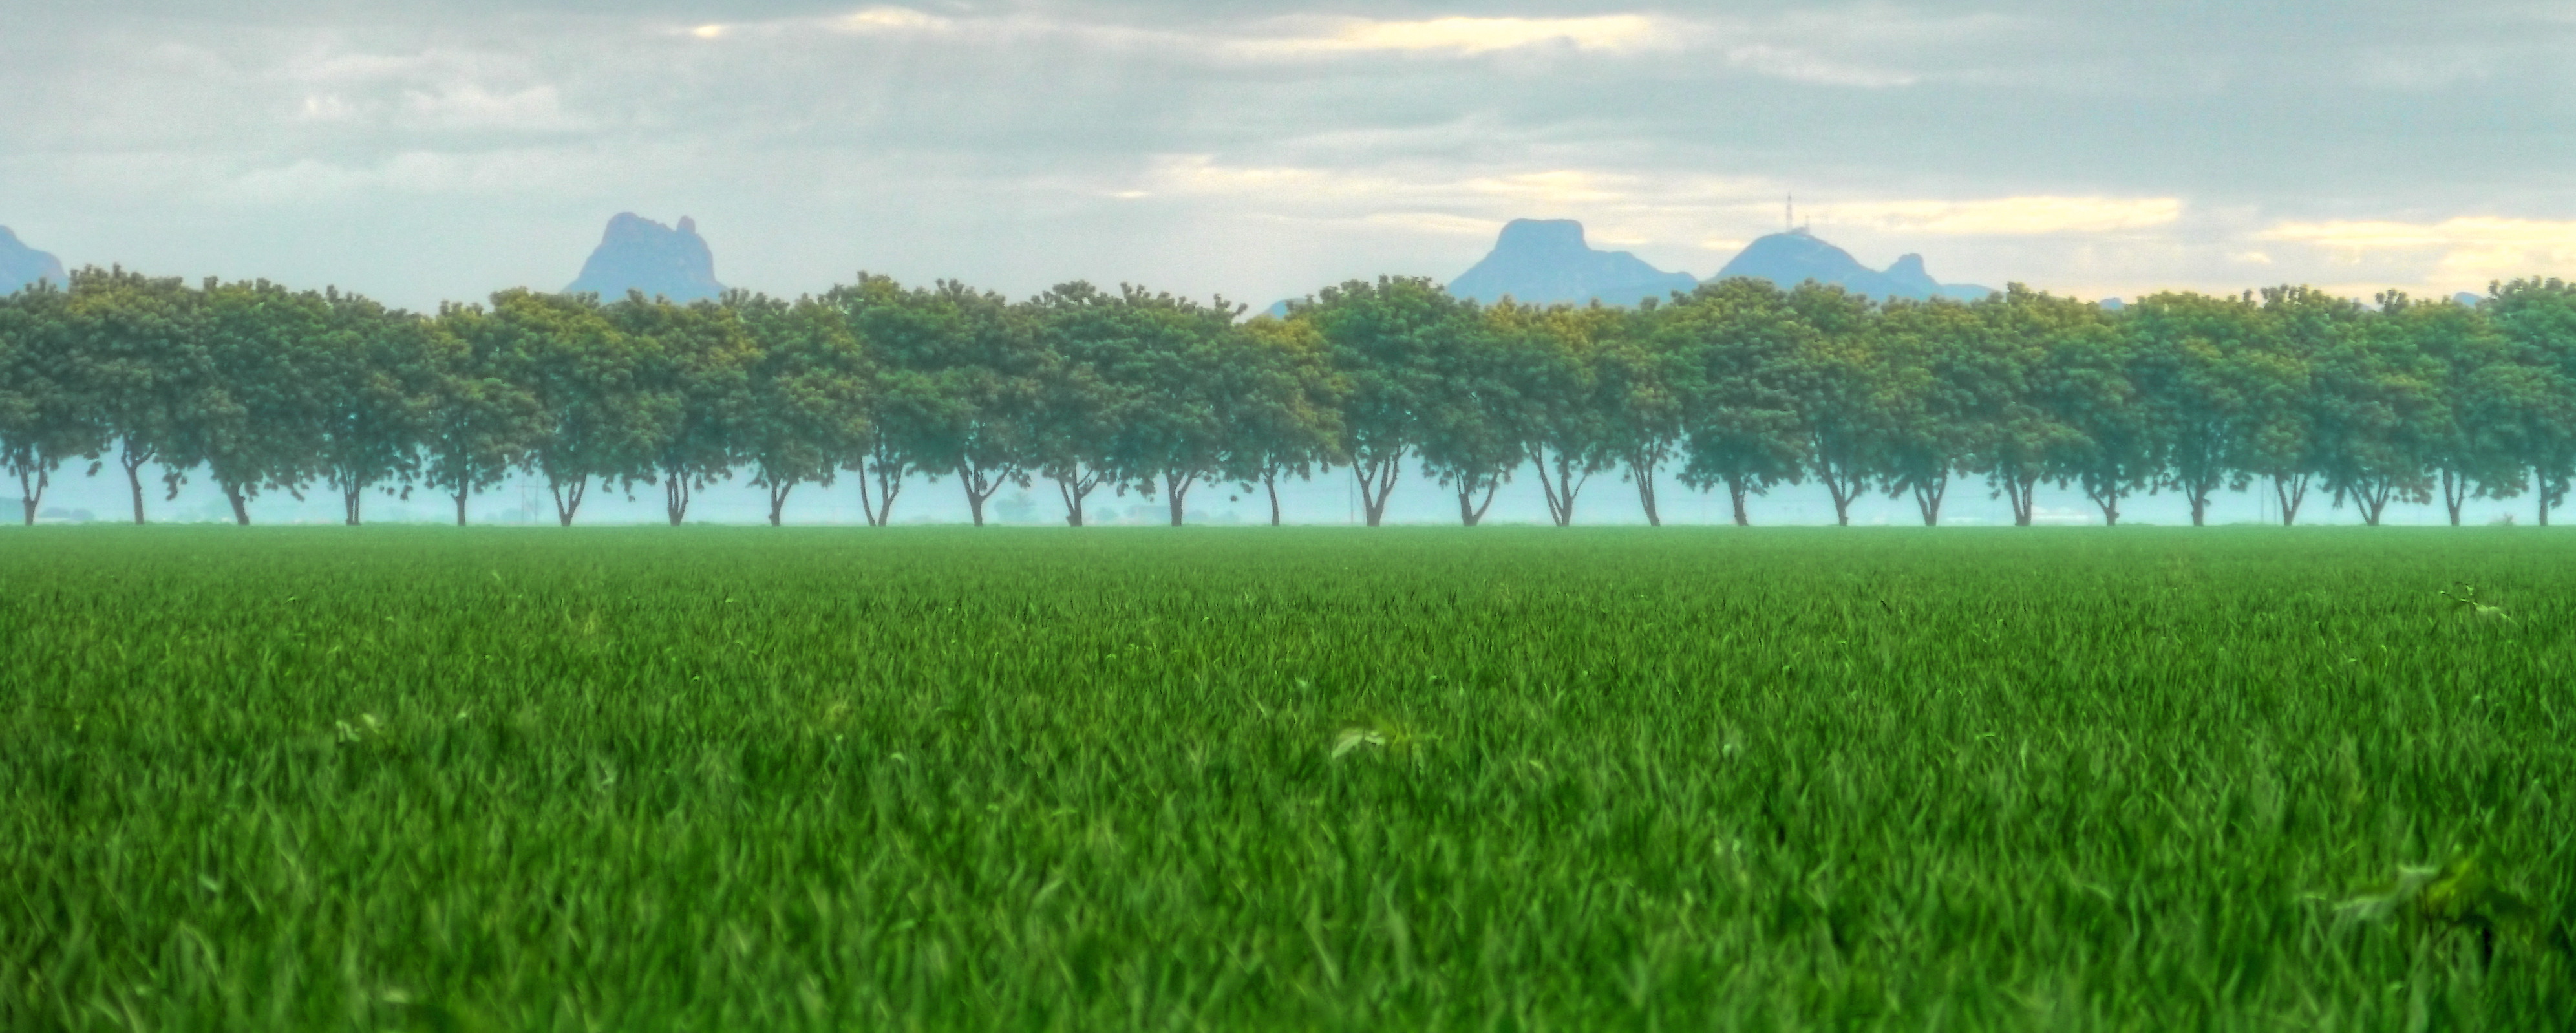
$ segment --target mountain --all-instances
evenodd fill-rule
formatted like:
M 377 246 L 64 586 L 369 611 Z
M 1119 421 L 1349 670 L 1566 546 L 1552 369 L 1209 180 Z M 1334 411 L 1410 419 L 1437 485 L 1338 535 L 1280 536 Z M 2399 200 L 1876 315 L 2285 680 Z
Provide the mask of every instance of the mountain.
M 8 227 L 0 226 L 0 296 L 11 294 L 39 280 L 49 281 L 59 286 L 68 282 L 63 266 L 56 256 L 25 246 Z
M 1571 220 L 1519 220 L 1510 221 L 1502 230 L 1492 252 L 1448 285 L 1449 294 L 1490 304 L 1507 296 L 1529 304 L 1582 303 L 1598 300 L 1608 304 L 1629 305 L 1649 297 L 1660 298 L 1673 291 L 1689 292 L 1698 282 L 1687 273 L 1665 273 L 1627 252 L 1608 252 L 1592 249 L 1586 242 L 1582 224 Z
M 1884 271 L 1866 267 L 1845 251 L 1800 229 L 1757 238 L 1709 280 L 1714 281 L 1740 277 L 1764 279 L 1786 290 L 1810 279 L 1878 299 L 1897 297 L 1925 300 L 1939 296 L 1971 301 L 1996 292 L 1989 288 L 1973 285 L 1939 283 L 1930 276 L 1920 255 L 1907 253 Z
M 591 292 L 610 302 L 624 297 L 630 289 L 684 303 L 718 297 L 726 288 L 714 279 L 711 250 L 697 232 L 693 219 L 683 215 L 675 229 L 630 213 L 620 213 L 609 221 L 600 244 L 587 259 L 579 277 L 565 289 L 566 293 Z

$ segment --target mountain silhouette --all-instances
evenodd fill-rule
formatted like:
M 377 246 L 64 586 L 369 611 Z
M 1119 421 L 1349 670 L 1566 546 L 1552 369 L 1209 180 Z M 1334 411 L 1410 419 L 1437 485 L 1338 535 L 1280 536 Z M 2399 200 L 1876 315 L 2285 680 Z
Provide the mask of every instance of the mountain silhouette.
M 1598 251 L 1587 245 L 1582 224 L 1573 220 L 1520 220 L 1505 225 L 1491 253 L 1448 285 L 1450 294 L 1490 304 L 1507 297 L 1526 304 L 1585 303 L 1596 300 L 1609 304 L 1632 305 L 1645 298 L 1661 298 L 1673 291 L 1690 292 L 1698 282 L 1687 273 L 1665 272 L 1626 252 Z
M 35 250 L 22 243 L 8 227 L 0 226 L 0 296 L 11 294 L 38 281 L 48 281 L 58 286 L 67 284 L 67 277 L 60 261 L 52 254 Z
M 588 258 L 578 278 L 564 290 L 568 293 L 592 292 L 609 301 L 621 299 L 631 290 L 681 303 L 718 298 L 726 288 L 714 279 L 711 249 L 697 233 L 693 219 L 683 215 L 675 229 L 628 212 L 619 214 L 609 221 L 600 244 Z
M 1904 298 L 1923 300 L 1939 297 L 1973 300 L 1996 292 L 1977 285 L 1941 284 L 1928 274 L 1922 255 L 1906 254 L 1885 270 L 1871 270 L 1842 249 L 1799 229 L 1765 236 L 1754 241 L 1710 278 L 1710 282 L 1739 277 L 1764 279 L 1786 290 L 1808 280 L 1835 285 L 1875 299 Z

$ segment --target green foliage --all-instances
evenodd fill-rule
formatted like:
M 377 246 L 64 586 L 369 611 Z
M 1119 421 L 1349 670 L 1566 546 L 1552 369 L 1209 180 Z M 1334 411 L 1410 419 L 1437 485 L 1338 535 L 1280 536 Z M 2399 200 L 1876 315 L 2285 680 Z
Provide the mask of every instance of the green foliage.
M 0 552 L 0 1029 L 1407 1029 L 2556 1030 L 2575 1012 L 2576 736 L 2570 735 L 2576 542 L 2524 531 L 2173 529 L 1839 533 L 1833 530 L 979 531 L 33 528 Z M 2514 609 L 2513 634 L 2459 633 L 2437 591 L 2462 580 Z
M 2175 489 L 2204 523 L 2213 493 L 2266 483 L 2284 523 L 2295 523 L 2312 487 L 2376 525 L 2391 503 L 2441 500 L 2455 525 L 2470 498 L 2509 498 L 2535 485 L 2543 524 L 2576 476 L 2576 290 L 2554 279 L 2500 283 L 2477 305 L 2382 294 L 2374 307 L 2296 285 L 2226 297 L 2164 292 L 2117 311 L 2019 286 L 1975 303 L 1875 301 L 1829 286 L 1733 279 L 1635 308 L 1474 304 L 1420 278 L 1350 282 L 1248 323 L 1237 304 L 1075 282 L 1019 303 L 953 282 L 910 288 L 876 275 L 794 302 L 737 292 L 695 305 L 507 291 L 427 320 L 336 292 L 291 292 L 264 281 L 200 286 L 89 268 L 64 292 L 41 287 L 0 301 L 0 455 L 32 507 L 65 460 L 117 454 L 143 521 L 142 467 L 156 464 L 173 495 L 188 476 L 210 475 L 246 523 L 250 497 L 328 482 L 358 522 L 363 494 L 429 484 L 463 499 L 522 468 L 544 476 L 568 525 L 592 486 L 662 485 L 671 522 L 684 521 L 693 492 L 738 476 L 766 491 L 774 524 L 797 487 L 856 471 L 869 524 L 886 524 L 907 477 L 958 477 L 975 522 L 1001 487 L 1051 480 L 1077 526 L 1095 490 L 1160 496 L 1180 522 L 1190 490 L 1212 480 L 1264 486 L 1277 521 L 1277 482 L 1347 464 L 1373 526 L 1408 460 L 1458 496 L 1461 523 L 1475 525 L 1514 478 L 1533 471 L 1553 523 L 1572 524 L 1583 487 L 1613 469 L 1635 485 L 1648 523 L 1661 524 L 1656 481 L 1670 466 L 1688 488 L 1724 488 L 1742 524 L 1750 496 L 1813 479 L 1848 522 L 1850 504 L 1876 490 L 1907 498 L 1935 525 L 1955 479 L 1980 475 L 2027 525 L 2041 484 L 2079 487 L 2114 525 L 2132 496 Z

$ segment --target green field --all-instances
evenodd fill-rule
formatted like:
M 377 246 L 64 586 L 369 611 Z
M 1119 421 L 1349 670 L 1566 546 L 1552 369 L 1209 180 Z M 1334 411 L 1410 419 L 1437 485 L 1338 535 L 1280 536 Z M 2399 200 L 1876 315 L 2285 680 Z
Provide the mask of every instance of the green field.
M 2576 1025 L 2576 537 L 2537 529 L 788 530 L 698 528 L 602 530 L 39 528 L 0 536 L 0 1030 L 1727 1029 L 2550 1030 Z M 2440 597 L 2464 581 L 2503 615 L 2486 620 Z

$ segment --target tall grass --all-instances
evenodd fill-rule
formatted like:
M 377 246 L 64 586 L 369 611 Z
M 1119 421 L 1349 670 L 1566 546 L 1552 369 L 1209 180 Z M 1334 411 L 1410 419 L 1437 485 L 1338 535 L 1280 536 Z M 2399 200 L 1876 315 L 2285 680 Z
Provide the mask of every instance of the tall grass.
M 2532 530 L 1352 531 L 37 529 L 0 538 L 0 1029 L 756 1029 L 2566 1029 L 2575 1013 L 2576 541 Z M 2414 867 L 2469 864 L 2526 912 L 2338 921 L 2338 906 Z M 2441 595 L 2466 583 L 2511 621 L 2476 620 Z

